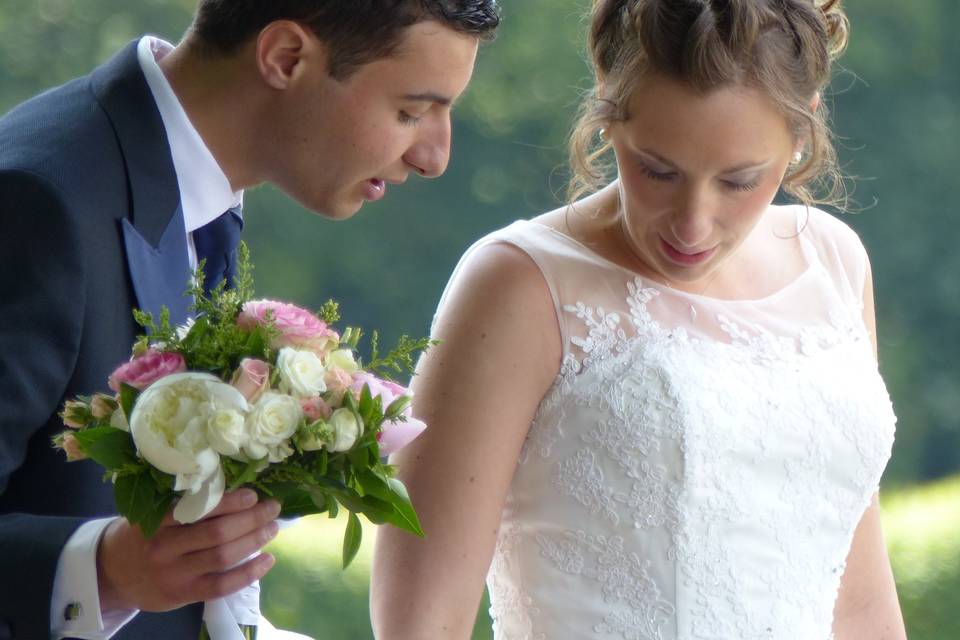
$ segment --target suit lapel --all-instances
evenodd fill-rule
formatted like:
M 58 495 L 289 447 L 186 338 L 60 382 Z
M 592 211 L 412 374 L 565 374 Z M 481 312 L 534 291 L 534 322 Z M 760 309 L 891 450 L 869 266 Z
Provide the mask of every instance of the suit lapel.
M 165 129 L 151 92 L 140 67 L 137 55 L 137 41 L 133 41 L 91 75 L 90 88 L 110 120 L 125 160 L 128 184 L 129 209 L 125 218 L 120 221 L 130 276 L 139 307 L 159 318 L 161 306 L 171 309 L 171 322 L 180 323 L 186 319 L 189 301 L 183 294 L 190 276 L 184 221 L 179 199 L 179 188 Z

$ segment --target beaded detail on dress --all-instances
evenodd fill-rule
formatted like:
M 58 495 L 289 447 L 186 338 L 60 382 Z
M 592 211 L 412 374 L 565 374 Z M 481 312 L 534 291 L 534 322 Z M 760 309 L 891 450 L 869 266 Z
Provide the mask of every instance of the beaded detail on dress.
M 833 607 L 853 532 L 878 485 L 891 450 L 895 419 L 862 319 L 861 302 L 867 257 L 852 231 L 828 214 L 814 210 L 800 237 L 809 269 L 785 289 L 758 301 L 724 301 L 690 295 L 641 278 L 602 259 L 571 238 L 535 222 L 520 221 L 476 243 L 503 242 L 518 246 L 538 265 L 553 295 L 565 350 L 560 373 L 538 409 L 519 460 L 503 512 L 500 536 L 487 579 L 497 640 L 604 638 L 631 640 L 829 639 Z

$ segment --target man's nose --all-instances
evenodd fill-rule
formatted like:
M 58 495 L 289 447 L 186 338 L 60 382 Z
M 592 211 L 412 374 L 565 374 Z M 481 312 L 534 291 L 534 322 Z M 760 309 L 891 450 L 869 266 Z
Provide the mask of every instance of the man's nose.
M 444 173 L 449 162 L 451 143 L 451 125 L 449 117 L 445 117 L 440 122 L 428 127 L 424 126 L 420 135 L 404 156 L 404 161 L 423 177 L 432 178 L 438 177 Z

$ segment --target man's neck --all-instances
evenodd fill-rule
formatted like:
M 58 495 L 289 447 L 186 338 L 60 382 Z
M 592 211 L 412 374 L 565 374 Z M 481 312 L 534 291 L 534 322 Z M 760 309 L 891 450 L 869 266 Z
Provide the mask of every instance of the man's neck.
M 238 191 L 261 183 L 254 168 L 252 149 L 256 149 L 256 135 L 251 123 L 252 104 L 256 99 L 255 93 L 258 88 L 254 78 L 245 76 L 244 66 L 241 62 L 242 52 L 230 57 L 210 57 L 202 55 L 183 42 L 157 62 L 194 127 L 227 177 L 233 190 Z

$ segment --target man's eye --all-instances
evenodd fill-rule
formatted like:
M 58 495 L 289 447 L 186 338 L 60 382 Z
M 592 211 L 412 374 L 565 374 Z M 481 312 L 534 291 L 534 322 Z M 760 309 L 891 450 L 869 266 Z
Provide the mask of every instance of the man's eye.
M 399 113 L 398 117 L 400 124 L 407 126 L 415 126 L 420 123 L 422 117 L 417 117 L 411 115 L 405 111 L 401 110 Z

